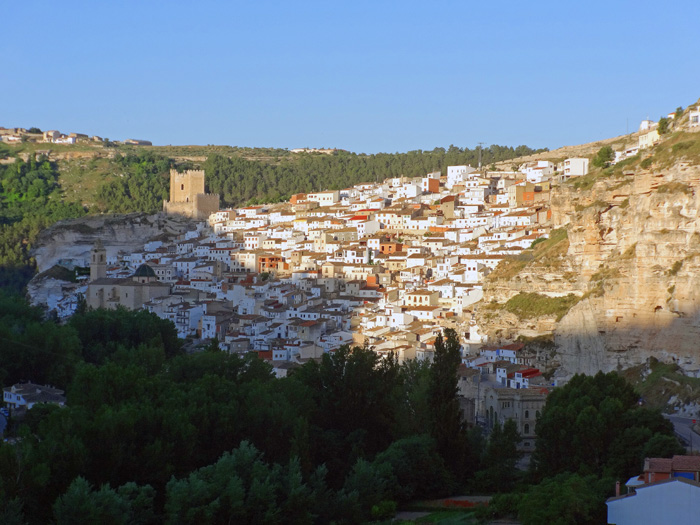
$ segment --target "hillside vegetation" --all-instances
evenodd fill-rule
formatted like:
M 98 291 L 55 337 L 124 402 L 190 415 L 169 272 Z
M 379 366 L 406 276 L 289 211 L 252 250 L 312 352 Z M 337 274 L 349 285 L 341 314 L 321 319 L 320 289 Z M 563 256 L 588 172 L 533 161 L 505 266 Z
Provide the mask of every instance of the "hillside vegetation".
M 549 267 L 556 266 L 559 262 L 566 254 L 569 246 L 567 231 L 565 228 L 559 228 L 551 231 L 547 239 L 541 238 L 534 241 L 530 248 L 515 256 L 509 256 L 498 265 L 494 271 L 489 274 L 488 279 L 490 281 L 510 279 L 518 274 L 526 268 Z
M 29 162 L 18 161 L 13 164 L 0 166 L 0 286 L 20 290 L 31 276 L 33 269 L 29 254 L 33 242 L 40 231 L 58 220 L 77 217 L 86 213 L 81 206 L 64 201 L 58 181 L 57 164 L 45 160 L 37 162 L 31 158 Z
M 204 169 L 207 175 L 208 192 L 221 194 L 223 207 L 288 200 L 293 193 L 344 188 L 354 184 L 401 176 L 422 176 L 431 171 L 445 170 L 448 165 L 477 164 L 479 151 L 454 147 L 404 153 L 367 155 L 338 151 L 332 155 L 313 153 L 293 154 L 286 150 L 238 148 L 222 146 L 181 146 L 153 147 L 76 145 L 72 146 L 34 143 L 23 143 L 16 145 L 0 144 L 0 286 L 22 289 L 34 271 L 29 252 L 38 232 L 60 219 L 74 218 L 89 213 L 154 213 L 162 210 L 162 201 L 168 198 L 170 169 Z M 509 147 L 493 145 L 482 150 L 482 161 L 487 164 L 536 152 L 527 146 Z

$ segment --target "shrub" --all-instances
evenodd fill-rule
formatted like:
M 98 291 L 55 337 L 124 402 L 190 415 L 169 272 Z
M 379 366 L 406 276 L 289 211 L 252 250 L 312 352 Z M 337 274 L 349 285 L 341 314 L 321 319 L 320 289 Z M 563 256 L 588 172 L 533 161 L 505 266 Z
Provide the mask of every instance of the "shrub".
M 673 276 L 677 275 L 681 268 L 683 264 L 683 260 L 679 260 L 675 262 L 672 266 L 667 272 L 668 275 Z
M 614 152 L 611 146 L 603 146 L 597 153 L 592 162 L 593 166 L 603 168 L 609 166 L 611 161 L 615 158 Z
M 694 145 L 694 141 L 684 141 L 674 144 L 672 147 L 672 153 L 677 153 L 680 151 L 686 150 L 690 148 Z
M 397 508 L 397 502 L 388 500 L 384 500 L 373 506 L 371 510 L 371 515 L 373 519 L 378 520 L 385 520 L 393 518 L 395 516 Z
M 662 194 L 669 193 L 683 193 L 687 195 L 692 195 L 693 191 L 687 184 L 676 182 L 671 182 L 661 185 L 657 188 L 657 192 Z

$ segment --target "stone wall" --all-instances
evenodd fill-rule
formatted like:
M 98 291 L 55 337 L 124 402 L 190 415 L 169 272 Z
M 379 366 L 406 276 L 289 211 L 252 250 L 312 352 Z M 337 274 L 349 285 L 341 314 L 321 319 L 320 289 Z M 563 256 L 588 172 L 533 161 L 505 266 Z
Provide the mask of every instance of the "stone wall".
M 170 169 L 170 203 L 185 202 L 194 202 L 196 195 L 205 193 L 205 175 L 203 170 L 187 170 L 180 174 L 177 170 Z

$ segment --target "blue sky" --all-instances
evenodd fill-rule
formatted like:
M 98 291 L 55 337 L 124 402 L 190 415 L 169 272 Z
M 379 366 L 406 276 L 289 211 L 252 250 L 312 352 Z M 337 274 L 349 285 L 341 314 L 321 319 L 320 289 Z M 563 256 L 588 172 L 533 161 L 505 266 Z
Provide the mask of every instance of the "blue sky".
M 555 148 L 623 134 L 648 116 L 653 119 L 700 98 L 700 2 L 678 1 L 666 8 L 659 2 L 422 2 L 367 1 L 285 2 L 260 1 L 250 2 L 13 2 L 3 5 L 0 45 L 0 127 L 28 126 L 96 134 L 113 139 L 144 138 L 159 144 L 219 144 L 267 147 L 337 147 L 359 152 L 402 151 L 450 146 L 473 147 L 478 143 Z

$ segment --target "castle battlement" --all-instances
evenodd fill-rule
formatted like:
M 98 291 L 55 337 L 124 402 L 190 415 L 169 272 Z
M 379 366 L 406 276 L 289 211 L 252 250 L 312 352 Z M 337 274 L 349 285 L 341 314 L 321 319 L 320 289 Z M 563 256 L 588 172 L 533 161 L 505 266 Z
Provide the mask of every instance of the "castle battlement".
M 205 170 L 187 170 L 181 173 L 174 169 L 170 169 L 170 201 L 164 201 L 163 210 L 169 214 L 177 214 L 199 219 L 205 219 L 212 213 L 218 211 L 219 205 L 219 194 L 207 194 L 205 190 Z

